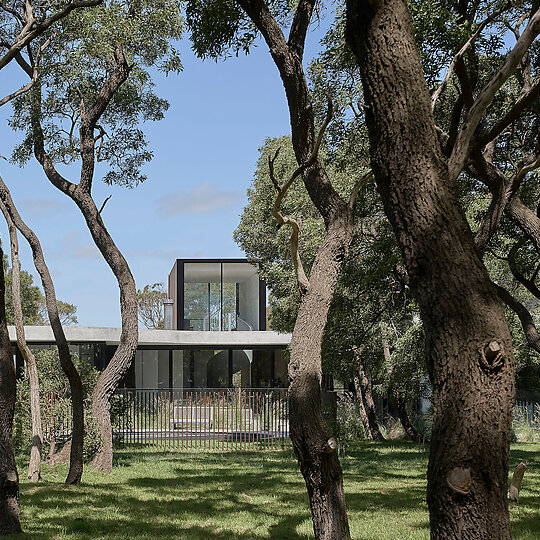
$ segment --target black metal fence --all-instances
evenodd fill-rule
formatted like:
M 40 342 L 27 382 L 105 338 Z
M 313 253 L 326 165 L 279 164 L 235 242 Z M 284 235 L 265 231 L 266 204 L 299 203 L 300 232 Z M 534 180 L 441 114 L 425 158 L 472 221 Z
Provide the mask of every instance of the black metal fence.
M 139 443 L 164 448 L 204 448 L 208 450 L 237 450 L 267 448 L 282 448 L 290 444 L 289 435 L 287 390 L 282 388 L 272 389 L 239 389 L 168 389 L 164 390 L 148 389 L 121 389 L 116 392 L 113 401 L 114 435 L 116 440 L 125 443 Z
M 540 402 L 516 401 L 514 408 L 514 418 L 523 419 L 534 429 L 540 429 Z

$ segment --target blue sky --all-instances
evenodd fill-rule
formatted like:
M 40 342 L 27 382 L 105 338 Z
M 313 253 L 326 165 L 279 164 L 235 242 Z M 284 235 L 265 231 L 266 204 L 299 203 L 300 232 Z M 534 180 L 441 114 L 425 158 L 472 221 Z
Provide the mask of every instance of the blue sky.
M 112 195 L 102 214 L 109 231 L 129 263 L 139 289 L 148 283 L 164 282 L 176 258 L 199 257 L 242 257 L 243 253 L 233 241 L 232 234 L 238 223 L 258 157 L 258 149 L 266 138 L 290 133 L 289 117 L 281 81 L 264 43 L 253 49 L 250 55 L 230 59 L 224 62 L 201 61 L 194 57 L 187 40 L 180 45 L 184 70 L 179 76 L 156 75 L 156 93 L 169 101 L 170 107 L 163 121 L 142 125 L 155 158 L 143 169 L 149 180 L 132 190 L 107 186 L 96 177 L 93 194 L 98 206 L 107 196 Z M 95 247 L 78 210 L 72 201 L 49 184 L 40 168 L 32 161 L 22 169 L 0 159 L 0 174 L 9 188 L 21 215 L 39 236 L 54 280 L 58 298 L 76 304 L 79 324 L 89 326 L 120 326 L 118 288 L 113 275 Z M 11 109 L 8 105 L 0 109 L 0 154 L 8 157 L 20 136 L 6 125 Z M 0 93 L 2 97 L 20 86 L 18 68 L 9 66 L 1 72 Z M 315 28 L 307 35 L 306 62 L 317 52 L 323 29 Z M 22 265 L 36 277 L 30 251 L 23 240 L 19 239 Z M 9 244 L 6 224 L 0 220 L 0 236 L 6 249 Z M 70 169 L 65 176 L 74 182 L 78 181 L 77 170 Z

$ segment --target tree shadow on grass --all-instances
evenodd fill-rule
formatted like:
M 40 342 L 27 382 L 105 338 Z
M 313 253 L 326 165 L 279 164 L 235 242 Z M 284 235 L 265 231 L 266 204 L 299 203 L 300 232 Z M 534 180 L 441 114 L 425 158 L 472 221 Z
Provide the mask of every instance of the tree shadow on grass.
M 145 539 L 164 538 L 235 540 L 246 539 L 304 540 L 312 537 L 312 528 L 305 525 L 310 519 L 309 504 L 304 483 L 293 454 L 280 452 L 253 452 L 219 453 L 123 450 L 115 455 L 117 467 L 112 477 L 89 475 L 90 482 L 77 487 L 66 487 L 58 483 L 23 484 L 21 490 L 23 523 L 29 538 L 48 539 L 57 535 L 62 538 L 81 540 L 103 538 L 114 540 L 122 538 Z M 375 518 L 385 520 L 387 515 L 398 520 L 400 515 L 419 511 L 417 520 L 408 527 L 428 532 L 428 521 L 425 496 L 427 457 L 420 454 L 414 444 L 395 445 L 394 451 L 389 445 L 365 444 L 352 451 L 343 462 L 347 503 L 352 526 L 362 520 Z M 526 474 L 522 491 L 522 506 L 519 511 L 511 510 L 514 538 L 535 538 L 533 531 L 538 530 L 538 505 L 540 456 L 523 445 L 512 452 L 511 463 L 527 460 L 531 464 L 532 474 Z M 141 476 L 130 472 L 131 466 L 144 462 Z

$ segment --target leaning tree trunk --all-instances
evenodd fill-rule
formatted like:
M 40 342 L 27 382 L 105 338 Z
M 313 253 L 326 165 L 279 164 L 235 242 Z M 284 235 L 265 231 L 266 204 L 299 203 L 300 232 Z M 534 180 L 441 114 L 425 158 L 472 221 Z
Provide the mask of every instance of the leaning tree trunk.
M 6 322 L 5 309 L 5 285 L 4 272 L 0 271 L 0 278 L 0 535 L 5 536 L 22 532 L 19 517 L 20 513 L 19 502 L 19 480 L 15 462 L 12 440 L 12 432 L 13 420 L 16 397 L 16 376 L 11 345 Z M 3 253 L 0 247 L 0 260 L 3 260 Z
M 394 393 L 394 401 L 397 411 L 400 422 L 406 434 L 410 440 L 417 443 L 421 442 L 422 438 L 416 429 L 411 422 L 407 409 L 406 400 L 402 392 L 396 391 Z
M 434 418 L 428 474 L 428 500 L 432 539 L 510 539 L 507 491 L 511 415 L 514 392 L 514 372 L 511 339 L 505 317 L 487 272 L 475 250 L 472 235 L 458 201 L 455 182 L 450 182 L 447 164 L 441 158 L 430 102 L 415 44 L 412 24 L 404 0 L 383 0 L 373 4 L 366 0 L 349 0 L 347 7 L 347 39 L 360 63 L 366 106 L 366 118 L 370 139 L 372 165 L 385 210 L 391 222 L 406 264 L 412 290 L 419 304 L 426 335 L 428 369 L 433 390 Z
M 26 364 L 30 389 L 30 403 L 32 434 L 31 449 L 28 477 L 33 483 L 39 481 L 42 455 L 43 435 L 41 416 L 40 395 L 39 380 L 36 361 L 35 357 L 26 342 L 21 301 L 20 278 L 20 265 L 19 261 L 17 232 L 14 224 L 6 210 L 4 205 L 0 203 L 0 207 L 8 225 L 11 247 L 12 275 L 12 299 L 17 340 L 17 344 Z
M 398 413 L 398 417 L 403 428 L 407 436 L 414 442 L 420 442 L 420 436 L 410 421 L 410 420 L 406 407 L 406 401 L 403 395 L 403 393 L 398 390 L 393 391 L 394 402 Z M 387 369 L 388 375 L 391 375 L 392 368 L 390 360 L 392 359 L 388 342 L 383 330 L 382 339 L 383 354 Z
M 371 385 L 367 376 L 359 350 L 355 347 L 353 350 L 354 359 L 355 359 L 356 370 L 353 376 L 353 380 L 360 413 L 366 435 L 368 439 L 384 443 L 385 439 L 380 430 L 376 414 L 376 408 L 371 389 Z
M 10 219 L 25 238 L 31 248 L 35 267 L 40 276 L 46 299 L 46 305 L 51 326 L 57 346 L 61 367 L 69 382 L 71 395 L 72 411 L 72 433 L 70 449 L 70 466 L 66 480 L 66 484 L 76 485 L 80 483 L 83 471 L 84 410 L 82 381 L 78 372 L 72 361 L 68 343 L 63 330 L 58 310 L 54 284 L 50 275 L 39 240 L 35 234 L 21 218 L 14 204 L 7 187 L 0 176 L 0 197 L 2 208 L 6 213 L 6 219 Z
M 138 307 L 135 282 L 127 262 L 109 234 L 103 222 L 100 214 L 91 196 L 79 187 L 72 192 L 72 198 L 79 208 L 86 221 L 95 243 L 113 272 L 117 280 L 120 292 L 120 303 L 122 323 L 120 342 L 111 360 L 99 377 L 92 395 L 92 413 L 101 437 L 101 444 L 92 462 L 92 466 L 97 470 L 104 472 L 112 472 L 113 446 L 112 427 L 110 415 L 110 401 L 121 380 L 127 372 L 134 358 L 138 343 Z
M 120 292 L 120 301 L 122 328 L 119 344 L 111 360 L 99 377 L 92 395 L 92 414 L 101 438 L 100 445 L 92 462 L 94 468 L 103 472 L 111 472 L 113 456 L 113 438 L 110 414 L 110 400 L 118 385 L 128 370 L 134 358 L 138 342 L 138 309 L 135 283 L 128 264 L 104 225 L 101 215 L 104 205 L 98 210 L 91 194 L 96 159 L 94 133 L 99 120 L 116 92 L 126 80 L 131 69 L 123 53 L 122 47 L 117 43 L 114 48 L 114 57 L 117 65 L 115 70 L 110 73 L 94 103 L 86 109 L 81 116 L 80 133 L 82 165 L 79 184 L 71 183 L 59 174 L 45 148 L 44 134 L 39 120 L 41 112 L 41 92 L 36 88 L 32 96 L 33 113 L 31 117 L 34 134 L 34 153 L 51 183 L 75 202 L 82 214 L 95 243 L 117 280 Z
M 329 436 L 321 412 L 321 345 L 329 307 L 335 286 L 352 234 L 352 211 L 329 227 L 311 270 L 309 289 L 302 299 L 291 340 L 291 358 L 289 366 L 289 403 L 290 435 L 308 491 L 316 539 L 350 539 L 343 488 L 342 471 L 333 445 L 329 443 Z

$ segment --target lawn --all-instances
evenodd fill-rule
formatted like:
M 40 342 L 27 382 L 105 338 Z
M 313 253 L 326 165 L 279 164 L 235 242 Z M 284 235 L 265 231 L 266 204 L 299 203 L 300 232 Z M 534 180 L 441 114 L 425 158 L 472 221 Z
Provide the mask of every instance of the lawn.
M 313 537 L 306 492 L 293 455 L 287 451 L 212 453 L 189 451 L 166 452 L 144 449 L 116 451 L 114 472 L 109 475 L 96 474 L 87 468 L 80 487 L 64 487 L 65 468 L 44 468 L 44 480 L 36 485 L 23 481 L 21 487 L 22 525 L 28 537 L 34 539 L 182 539 L 303 539 Z M 419 453 L 416 446 L 404 442 L 380 444 L 366 442 L 355 447 L 342 461 L 352 538 L 370 540 L 429 539 L 427 506 L 425 500 L 425 475 L 427 456 Z M 523 443 L 512 446 L 511 467 L 524 459 L 530 464 L 522 485 L 520 506 L 510 507 L 514 540 L 536 540 L 540 539 L 540 444 Z

